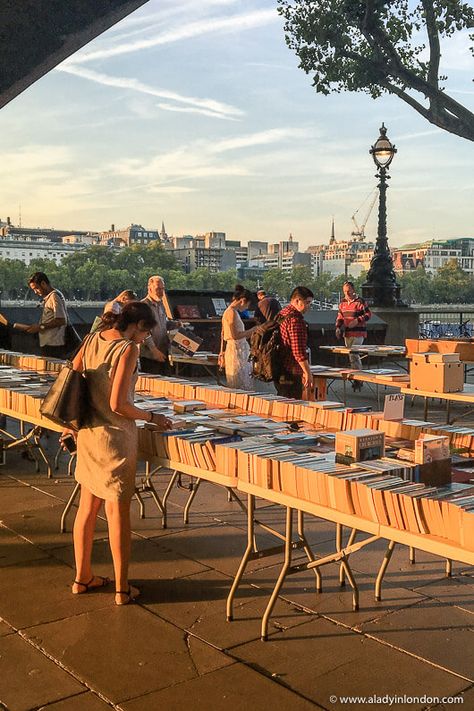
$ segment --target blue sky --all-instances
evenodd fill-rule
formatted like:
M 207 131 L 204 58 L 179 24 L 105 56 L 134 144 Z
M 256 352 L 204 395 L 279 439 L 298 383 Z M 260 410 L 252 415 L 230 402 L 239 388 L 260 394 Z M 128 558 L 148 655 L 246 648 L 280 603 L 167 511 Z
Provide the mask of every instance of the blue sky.
M 351 216 L 375 186 L 374 166 L 368 153 L 383 120 L 398 151 L 392 164 L 389 200 L 389 235 L 392 246 L 434 238 L 473 235 L 473 144 L 435 128 L 397 98 L 385 97 L 376 101 L 363 94 L 317 95 L 287 44 L 272 0 L 152 0 L 28 89 L 0 112 L 0 141 L 3 165 L 0 198 L 0 216 L 17 222 L 20 202 L 23 224 L 97 230 L 139 222 L 150 229 L 164 222 L 170 234 L 195 234 L 212 230 L 225 231 L 230 239 L 280 241 L 291 232 L 303 247 L 327 241 L 334 215 L 338 240 L 351 235 Z M 443 66 L 449 74 L 448 88 L 459 101 L 473 108 L 472 62 L 466 35 L 458 34 L 443 47 Z M 376 209 L 365 230 L 369 237 L 376 235 Z

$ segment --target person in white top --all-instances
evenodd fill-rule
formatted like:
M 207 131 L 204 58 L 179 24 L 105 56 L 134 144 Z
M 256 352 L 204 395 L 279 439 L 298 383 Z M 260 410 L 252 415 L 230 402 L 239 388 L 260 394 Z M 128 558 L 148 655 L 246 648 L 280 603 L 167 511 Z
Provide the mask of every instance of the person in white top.
M 247 341 L 259 326 L 246 330 L 239 313 L 249 308 L 253 294 L 241 285 L 237 285 L 234 292 L 232 301 L 222 316 L 222 326 L 221 347 L 219 355 L 219 365 L 225 367 L 227 385 L 232 388 L 247 390 L 254 390 L 254 381 L 252 377 L 252 366 L 249 360 L 250 350 Z
M 104 307 L 103 314 L 111 312 L 116 315 L 120 314 L 124 306 L 128 303 L 138 300 L 137 294 L 132 290 L 124 290 L 119 294 L 111 301 L 107 302 Z
M 38 334 L 41 354 L 46 357 L 65 358 L 65 333 L 67 321 L 67 313 L 65 299 L 61 292 L 52 286 L 46 274 L 42 272 L 35 272 L 29 279 L 28 284 L 37 296 L 42 297 L 42 311 L 39 323 L 30 325 L 22 324 L 14 324 L 14 328 L 33 334 Z

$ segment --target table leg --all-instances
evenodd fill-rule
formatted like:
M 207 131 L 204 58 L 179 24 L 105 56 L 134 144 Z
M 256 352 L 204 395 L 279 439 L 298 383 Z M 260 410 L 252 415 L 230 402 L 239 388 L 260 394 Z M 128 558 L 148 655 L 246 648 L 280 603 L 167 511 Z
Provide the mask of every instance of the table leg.
M 252 555 L 254 547 L 254 542 L 255 524 L 254 520 L 255 498 L 252 494 L 248 494 L 247 513 L 247 545 L 227 598 L 226 605 L 226 618 L 229 622 L 233 620 L 233 603 L 235 595 L 246 568 L 248 561 Z
M 261 625 L 261 640 L 265 642 L 268 638 L 268 622 L 272 611 L 276 602 L 279 593 L 291 564 L 292 554 L 292 527 L 293 509 L 286 507 L 285 539 L 284 554 L 284 562 L 271 596 L 264 613 Z
M 198 479 L 196 483 L 193 486 L 184 509 L 183 519 L 185 524 L 189 524 L 189 511 L 192 503 L 194 499 L 201 484 L 201 479 Z
M 298 539 L 302 542 L 305 553 L 309 561 L 311 562 L 315 560 L 314 556 L 306 537 L 304 531 L 304 513 L 302 510 L 298 510 L 297 515 L 297 521 Z M 322 579 L 320 571 L 318 568 L 313 568 L 316 578 L 316 589 L 318 593 L 322 593 Z
M 65 534 L 66 530 L 66 519 L 67 515 L 73 504 L 79 492 L 80 488 L 80 483 L 76 482 L 75 486 L 66 504 L 61 517 L 60 526 L 60 532 Z
M 389 541 L 385 555 L 379 571 L 377 577 L 375 587 L 375 600 L 380 602 L 381 598 L 381 589 L 383 578 L 389 564 L 394 549 L 396 545 L 394 541 Z

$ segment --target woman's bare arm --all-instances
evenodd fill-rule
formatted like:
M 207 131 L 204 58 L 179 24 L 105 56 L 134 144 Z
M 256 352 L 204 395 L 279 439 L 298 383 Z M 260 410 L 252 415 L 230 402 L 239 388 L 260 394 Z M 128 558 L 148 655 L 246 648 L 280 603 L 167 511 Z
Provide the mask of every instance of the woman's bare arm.
M 136 367 L 138 354 L 138 348 L 134 343 L 130 343 L 118 359 L 113 379 L 110 397 L 110 406 L 113 412 L 129 419 L 136 419 L 141 420 L 146 419 L 146 413 L 133 405 L 128 401 L 131 379 Z
M 233 315 L 232 321 L 229 322 L 229 326 L 232 340 L 240 340 L 246 338 L 250 338 L 251 336 L 258 327 L 256 326 L 250 329 L 242 331 L 238 331 L 236 327 L 237 318 L 235 312 Z

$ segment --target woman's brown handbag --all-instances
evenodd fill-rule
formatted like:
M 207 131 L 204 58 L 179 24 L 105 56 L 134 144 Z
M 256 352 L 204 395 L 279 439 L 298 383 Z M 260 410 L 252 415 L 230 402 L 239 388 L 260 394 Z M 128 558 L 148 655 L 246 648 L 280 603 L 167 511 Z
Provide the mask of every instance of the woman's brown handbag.
M 64 427 L 79 430 L 83 423 L 87 414 L 89 402 L 87 382 L 82 372 L 73 369 L 72 363 L 67 362 L 60 371 L 57 378 L 49 390 L 40 407 L 40 413 L 46 418 Z

